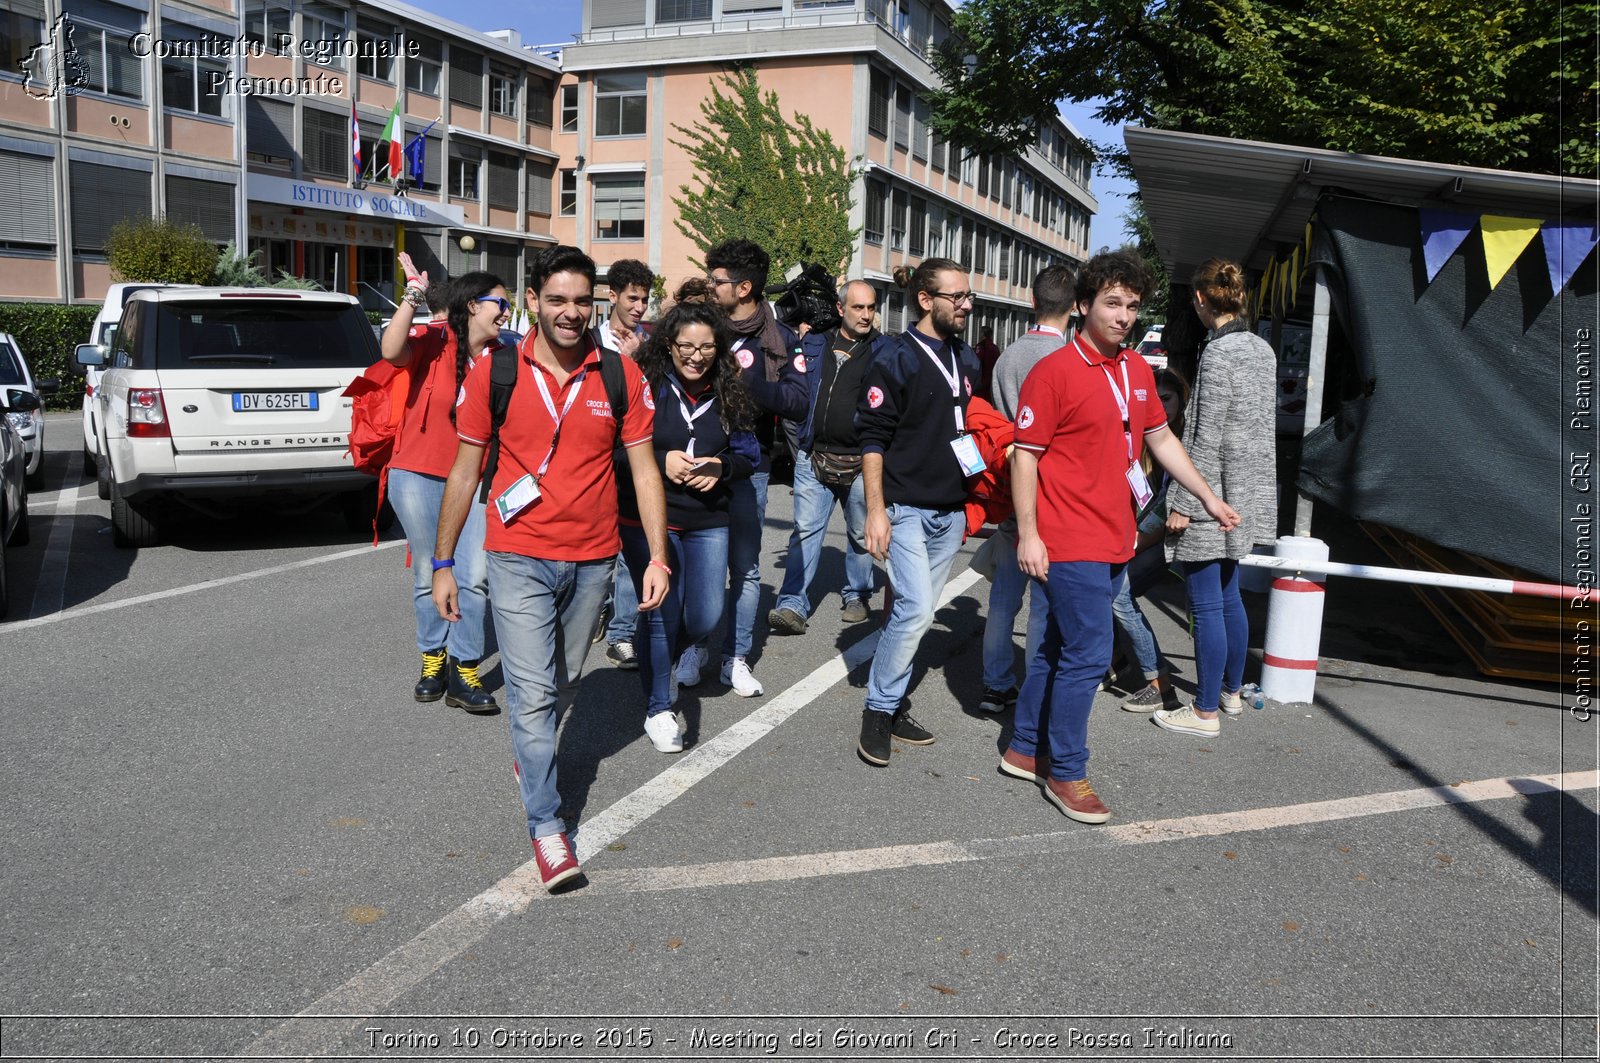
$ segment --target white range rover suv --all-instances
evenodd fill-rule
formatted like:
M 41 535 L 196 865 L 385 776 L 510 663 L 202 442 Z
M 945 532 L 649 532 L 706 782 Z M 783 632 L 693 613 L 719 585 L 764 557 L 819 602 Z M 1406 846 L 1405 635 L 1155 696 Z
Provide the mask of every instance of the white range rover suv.
M 351 527 L 366 528 L 375 507 L 375 481 L 354 469 L 345 453 L 352 415 L 343 390 L 380 356 L 373 331 L 355 298 L 344 294 L 270 289 L 168 288 L 135 292 L 108 349 L 80 345 L 76 360 L 85 367 L 105 366 L 95 398 L 101 459 L 96 470 L 110 497 L 114 544 L 121 547 L 154 545 L 180 505 L 209 514 L 222 513 L 238 499 L 271 497 L 282 506 L 309 509 L 342 494 Z

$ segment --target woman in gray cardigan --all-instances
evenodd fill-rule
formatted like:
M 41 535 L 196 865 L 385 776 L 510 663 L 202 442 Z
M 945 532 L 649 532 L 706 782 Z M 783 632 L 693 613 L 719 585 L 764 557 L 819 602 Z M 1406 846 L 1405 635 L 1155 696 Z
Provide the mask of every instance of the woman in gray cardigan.
M 1237 562 L 1257 544 L 1276 541 L 1277 513 L 1275 437 L 1276 401 L 1276 359 L 1271 347 L 1240 320 L 1246 295 L 1243 272 L 1234 262 L 1214 258 L 1201 266 L 1192 279 L 1196 312 L 1210 333 L 1201 353 L 1185 421 L 1183 445 L 1206 480 L 1240 514 L 1240 525 L 1224 533 L 1189 492 L 1174 483 L 1169 490 L 1168 554 L 1182 564 L 1193 616 L 1197 691 L 1194 705 L 1154 713 L 1154 721 L 1166 730 L 1209 736 L 1219 733 L 1218 709 L 1233 716 L 1242 710 L 1241 689 L 1250 631 L 1239 590 Z

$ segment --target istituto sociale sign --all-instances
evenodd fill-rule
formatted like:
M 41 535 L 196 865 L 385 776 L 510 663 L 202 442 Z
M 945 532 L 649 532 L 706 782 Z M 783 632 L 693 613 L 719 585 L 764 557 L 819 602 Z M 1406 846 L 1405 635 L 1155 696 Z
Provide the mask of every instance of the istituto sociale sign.
M 312 182 L 259 174 L 248 174 L 247 179 L 247 198 L 252 201 L 366 217 L 430 228 L 458 227 L 464 225 L 464 213 L 460 207 L 428 200 L 403 197 L 381 189 L 371 187 L 360 189 L 320 185 Z

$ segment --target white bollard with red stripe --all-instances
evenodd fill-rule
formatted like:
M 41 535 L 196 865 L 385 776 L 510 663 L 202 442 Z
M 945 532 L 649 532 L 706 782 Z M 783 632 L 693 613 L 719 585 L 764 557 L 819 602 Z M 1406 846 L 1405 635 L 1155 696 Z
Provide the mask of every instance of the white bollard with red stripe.
M 1271 700 L 1283 703 L 1310 703 L 1314 696 L 1324 602 L 1324 576 L 1319 572 L 1308 576 L 1281 574 L 1275 575 L 1270 593 L 1261 685 L 1264 695 Z M 1329 546 L 1317 538 L 1284 535 L 1276 541 L 1276 558 L 1288 568 L 1296 561 L 1325 564 L 1329 558 Z

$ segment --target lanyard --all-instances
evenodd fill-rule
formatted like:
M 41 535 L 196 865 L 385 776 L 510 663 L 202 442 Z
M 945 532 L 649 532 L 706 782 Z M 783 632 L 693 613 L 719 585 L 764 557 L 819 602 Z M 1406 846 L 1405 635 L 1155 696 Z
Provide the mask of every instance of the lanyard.
M 577 376 L 568 383 L 569 393 L 564 406 L 558 414 L 544 377 L 545 375 L 541 367 L 535 364 L 531 368 L 541 397 L 552 419 L 554 425 L 551 443 L 547 453 L 534 476 L 535 483 L 540 482 L 550 467 L 560 436 L 562 425 L 567 414 L 573 406 L 587 373 L 586 369 L 580 371 Z
M 1039 335 L 1053 335 L 1059 338 L 1064 338 L 1064 333 L 1060 329 L 1050 326 L 1036 324 L 1028 330 L 1028 334 Z
M 912 338 L 925 352 L 950 387 L 953 403 L 957 434 L 966 434 L 964 412 L 960 403 L 961 395 L 959 360 L 952 349 L 951 354 L 951 366 L 948 371 L 935 351 L 925 343 L 916 332 L 908 330 L 906 334 Z
M 692 459 L 695 457 L 695 421 L 714 407 L 715 393 L 712 400 L 693 408 L 692 412 L 686 392 L 681 386 L 675 374 L 668 375 L 668 382 L 674 392 L 681 413 L 689 432 L 689 441 L 686 451 L 687 456 Z
M 1134 460 L 1134 450 L 1129 409 L 1126 396 L 1131 394 L 1126 359 L 1120 361 L 1123 388 L 1119 391 L 1112 373 L 1102 361 L 1100 365 L 1117 405 L 1121 419 L 1130 465 Z M 1075 339 L 1073 346 L 1089 365 L 1089 359 L 1082 349 L 1079 340 Z

